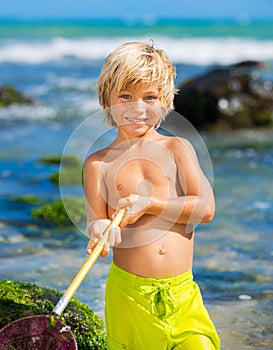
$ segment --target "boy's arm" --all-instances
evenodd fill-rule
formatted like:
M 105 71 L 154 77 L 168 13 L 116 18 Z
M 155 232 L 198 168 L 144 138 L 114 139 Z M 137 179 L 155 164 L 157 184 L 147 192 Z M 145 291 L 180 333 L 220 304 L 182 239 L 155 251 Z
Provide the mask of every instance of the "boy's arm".
M 105 198 L 106 194 L 105 189 L 100 177 L 100 171 L 101 163 L 99 158 L 95 153 L 86 159 L 84 166 L 83 179 L 83 183 L 86 201 L 86 206 L 87 220 L 89 224 L 93 220 L 102 218 L 104 219 L 108 217 L 107 210 L 107 206 Z
M 191 144 L 187 140 L 174 138 L 168 147 L 173 154 L 175 159 L 178 171 L 179 186 L 182 188 L 183 195 L 178 197 L 165 199 L 155 197 L 148 199 L 140 196 L 132 195 L 120 201 L 121 206 L 125 205 L 132 209 L 127 211 L 125 218 L 122 223 L 121 227 L 136 222 L 142 215 L 147 214 L 153 215 L 174 223 L 183 224 L 197 224 L 211 221 L 214 215 L 215 209 L 214 197 L 212 189 L 207 179 L 201 169 L 195 152 Z M 138 211 L 138 207 L 142 209 Z
M 89 255 L 103 235 L 102 234 L 110 222 L 108 218 L 107 205 L 106 201 L 107 197 L 106 189 L 100 173 L 101 163 L 100 159 L 95 153 L 94 155 L 89 156 L 85 162 L 84 169 L 84 174 L 83 178 L 86 201 L 87 225 L 87 233 L 90 239 L 86 250 Z M 120 228 L 119 228 L 109 230 L 109 239 L 105 244 L 102 253 L 101 252 L 102 257 L 106 257 L 111 249 L 109 247 L 119 243 L 120 239 Z
M 183 192 L 183 196 L 175 198 L 170 198 L 166 201 L 163 201 L 159 198 L 153 198 L 150 204 L 150 213 L 153 215 L 159 215 L 169 221 L 174 221 L 180 224 L 197 224 L 211 221 L 214 217 L 215 209 L 214 195 L 210 184 L 201 169 L 199 163 L 196 153 L 190 142 L 184 139 L 179 139 L 177 137 L 171 146 L 171 150 L 174 155 L 177 164 L 179 184 Z

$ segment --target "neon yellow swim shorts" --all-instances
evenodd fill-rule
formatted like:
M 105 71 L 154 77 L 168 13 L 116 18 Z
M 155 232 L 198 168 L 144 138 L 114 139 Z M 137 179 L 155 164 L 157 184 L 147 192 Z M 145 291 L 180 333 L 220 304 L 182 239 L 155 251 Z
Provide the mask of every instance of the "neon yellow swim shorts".
M 112 264 L 107 280 L 105 314 L 106 320 L 108 349 L 150 350 L 186 349 L 193 350 L 220 350 L 220 341 L 215 328 L 204 305 L 198 285 L 194 282 L 191 270 L 179 276 L 165 279 L 159 279 L 144 278 L 130 273 Z

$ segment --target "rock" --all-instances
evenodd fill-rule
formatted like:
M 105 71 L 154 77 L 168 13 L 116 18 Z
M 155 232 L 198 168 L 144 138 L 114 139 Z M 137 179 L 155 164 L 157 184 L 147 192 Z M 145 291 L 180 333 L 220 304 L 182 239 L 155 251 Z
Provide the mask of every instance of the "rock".
M 62 157 L 61 155 L 52 155 L 50 156 L 46 156 L 40 159 L 40 162 L 44 164 L 55 165 L 61 166 L 60 172 L 55 172 L 50 175 L 49 180 L 56 185 L 77 186 L 82 186 L 82 162 L 77 156 L 73 155 L 66 155 Z
M 85 199 L 76 197 L 62 197 L 62 199 L 57 200 L 53 202 L 44 204 L 44 205 L 38 208 L 31 209 L 31 217 L 32 217 L 41 221 L 48 225 L 52 225 L 71 226 L 72 224 L 71 220 L 78 223 L 87 221 L 86 220 Z M 69 211 L 69 216 L 67 212 L 67 211 Z
M 261 73 L 262 63 L 254 61 L 245 61 L 230 66 L 213 69 L 202 76 L 193 78 L 186 81 L 179 85 L 179 91 L 174 100 L 175 111 L 182 115 L 198 129 L 212 130 L 217 129 L 228 129 L 263 126 L 269 126 L 273 125 L 273 85 L 272 81 L 262 79 Z
M 32 283 L 7 280 L 0 280 L 0 328 L 13 321 L 22 317 L 42 314 L 51 315 L 52 311 L 62 294 L 52 288 L 40 287 Z M 73 334 L 77 342 L 78 350 L 93 349 L 107 349 L 106 344 L 106 333 L 104 323 L 88 306 L 82 303 L 73 297 L 60 318 L 66 325 L 70 327 Z
M 85 223 L 86 221 L 86 204 L 84 198 L 75 196 L 62 196 L 59 200 L 55 198 L 49 201 L 42 200 L 34 195 L 26 195 L 28 196 L 15 197 L 13 202 L 23 203 L 27 206 L 28 204 L 31 218 L 38 220 L 41 225 L 57 225 L 69 227 L 74 224 Z M 60 167 L 60 171 L 54 172 L 50 174 L 49 179 L 53 184 L 66 187 L 69 186 L 82 186 L 82 162 L 76 155 L 66 155 L 64 156 L 56 154 L 58 155 L 51 155 L 42 157 L 39 162 L 45 165 Z
M 37 104 L 37 101 L 36 101 L 30 97 L 27 96 L 18 91 L 14 88 L 10 86 L 2 86 L 4 87 L 0 87 L 0 107 L 4 107 L 8 106 L 12 104 L 22 104 L 33 105 Z

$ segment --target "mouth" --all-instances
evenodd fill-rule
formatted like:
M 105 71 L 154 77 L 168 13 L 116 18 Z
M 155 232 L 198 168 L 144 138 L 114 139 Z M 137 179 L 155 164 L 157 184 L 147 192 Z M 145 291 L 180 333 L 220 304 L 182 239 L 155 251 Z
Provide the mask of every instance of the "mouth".
M 149 119 L 145 117 L 146 118 L 141 117 L 143 118 L 128 117 L 125 117 L 125 120 L 129 122 L 130 124 L 145 125 Z

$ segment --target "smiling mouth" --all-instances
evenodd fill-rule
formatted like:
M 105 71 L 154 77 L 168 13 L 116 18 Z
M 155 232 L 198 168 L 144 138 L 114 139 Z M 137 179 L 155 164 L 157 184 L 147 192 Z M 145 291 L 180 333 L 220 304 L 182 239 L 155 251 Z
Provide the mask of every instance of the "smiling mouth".
M 148 119 L 149 118 L 140 118 L 126 117 L 125 119 L 131 124 L 143 125 L 147 123 Z

